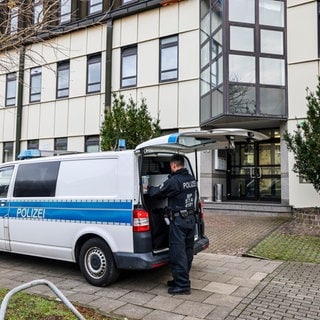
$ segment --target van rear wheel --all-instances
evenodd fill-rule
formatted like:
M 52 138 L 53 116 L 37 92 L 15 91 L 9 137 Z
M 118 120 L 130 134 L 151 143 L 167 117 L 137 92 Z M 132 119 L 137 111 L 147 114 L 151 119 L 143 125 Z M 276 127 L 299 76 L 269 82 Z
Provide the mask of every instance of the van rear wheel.
M 92 238 L 85 242 L 80 251 L 79 260 L 79 264 L 81 272 L 89 283 L 96 286 L 106 286 L 117 280 L 119 275 L 119 271 L 116 267 L 112 252 L 109 247 L 102 239 L 98 238 Z

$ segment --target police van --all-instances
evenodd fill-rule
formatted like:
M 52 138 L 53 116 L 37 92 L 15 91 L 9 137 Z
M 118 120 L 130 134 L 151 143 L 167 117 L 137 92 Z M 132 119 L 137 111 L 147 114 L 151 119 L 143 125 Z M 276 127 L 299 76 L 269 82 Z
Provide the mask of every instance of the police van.
M 260 133 L 241 129 L 217 129 L 210 131 L 203 131 L 179 133 L 159 137 L 140 144 L 135 150 L 128 150 L 93 153 L 80 153 L 47 157 L 42 157 L 34 150 L 29 153 L 29 159 L 0 164 L 0 251 L 4 251 L 73 262 L 78 264 L 83 275 L 90 284 L 98 286 L 105 286 L 117 280 L 120 270 L 127 269 L 151 269 L 167 264 L 169 260 L 168 237 L 168 227 L 164 219 L 164 211 L 167 205 L 166 200 L 152 199 L 144 192 L 146 183 L 157 185 L 163 182 L 170 172 L 170 157 L 177 152 L 181 154 L 209 149 L 217 149 L 233 147 L 235 141 L 258 140 L 267 138 Z M 197 225 L 194 249 L 195 255 L 209 246 L 209 242 L 204 232 L 204 222 L 200 204 L 198 200 L 195 208 Z M 190 173 L 194 174 L 189 160 L 186 156 L 186 166 Z

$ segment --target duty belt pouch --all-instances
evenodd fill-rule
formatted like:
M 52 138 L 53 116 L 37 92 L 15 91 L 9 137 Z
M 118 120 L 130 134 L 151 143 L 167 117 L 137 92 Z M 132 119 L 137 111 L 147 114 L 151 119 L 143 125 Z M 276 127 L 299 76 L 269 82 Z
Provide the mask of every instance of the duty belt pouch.
M 186 218 L 188 215 L 188 210 L 180 210 L 180 212 L 179 212 L 181 217 L 184 218 Z

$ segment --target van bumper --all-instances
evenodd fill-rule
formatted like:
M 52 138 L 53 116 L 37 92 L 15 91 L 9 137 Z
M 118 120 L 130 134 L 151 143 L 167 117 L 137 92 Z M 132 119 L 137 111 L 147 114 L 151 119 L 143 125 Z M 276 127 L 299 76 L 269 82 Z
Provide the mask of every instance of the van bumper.
M 209 244 L 209 240 L 206 236 L 202 236 L 202 238 L 201 238 L 195 242 L 194 247 L 194 253 L 195 255 L 200 252 L 206 249 L 207 247 L 208 249 Z
M 119 253 L 114 253 L 115 261 L 118 269 L 123 269 L 130 270 L 128 269 L 137 270 L 142 270 L 153 269 L 165 265 L 169 263 L 169 256 L 168 252 L 162 254 L 156 255 L 151 252 L 143 253 Z
M 167 250 L 165 253 L 157 254 L 153 254 L 152 252 L 142 253 L 127 253 L 119 252 L 114 254 L 115 261 L 118 269 L 131 270 L 142 270 L 153 269 L 165 265 L 169 263 L 169 254 Z M 205 236 L 195 242 L 194 247 L 194 253 L 195 255 L 200 252 L 206 249 L 209 245 L 209 239 Z

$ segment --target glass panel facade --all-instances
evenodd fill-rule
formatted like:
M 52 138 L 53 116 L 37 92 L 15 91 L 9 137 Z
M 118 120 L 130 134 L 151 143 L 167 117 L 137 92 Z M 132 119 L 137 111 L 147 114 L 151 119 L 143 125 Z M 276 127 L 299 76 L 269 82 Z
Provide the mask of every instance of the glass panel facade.
M 232 82 L 236 82 L 255 83 L 256 78 L 255 75 L 255 57 L 250 56 L 238 55 L 230 55 L 229 58 L 229 81 Z
M 234 26 L 230 26 L 230 48 L 231 50 L 235 50 L 253 52 L 254 50 L 254 30 L 253 28 L 249 28 Z
M 254 23 L 255 21 L 255 0 L 229 0 L 229 20 L 232 21 L 250 23 Z
M 287 114 L 287 91 L 285 32 L 285 10 L 286 4 L 285 0 L 218 0 L 214 1 L 202 0 L 201 5 L 200 24 L 201 28 L 200 35 L 201 44 L 200 51 L 200 60 L 201 73 L 200 90 L 201 98 L 200 115 L 201 123 L 214 126 L 217 120 L 221 124 L 221 115 L 256 116 L 262 118 L 273 116 L 283 119 Z M 211 106 L 203 106 L 207 102 Z
M 277 85 L 284 86 L 285 84 L 285 61 L 280 59 L 268 58 L 260 58 L 260 83 L 263 84 Z
M 212 36 L 211 53 L 211 58 L 214 59 L 220 54 L 222 53 L 222 30 L 220 29 Z
M 262 25 L 267 25 L 271 26 L 284 27 L 284 1 L 274 0 L 260 0 L 259 3 L 259 15 L 260 19 L 259 23 Z M 233 0 L 236 1 L 238 0 Z
M 260 110 L 261 114 L 274 115 L 280 115 L 284 116 L 286 114 L 285 105 L 285 89 L 275 88 L 261 88 L 260 91 Z
M 223 68 L 222 45 L 222 28 L 223 8 L 221 0 L 209 1 L 204 1 L 201 5 L 200 38 L 201 42 L 200 53 L 201 57 L 200 59 L 201 63 L 200 90 L 201 94 L 200 107 L 201 111 L 200 112 L 201 122 L 223 112 L 223 99 L 221 86 L 223 82 Z
M 229 90 L 229 109 L 230 113 L 241 114 L 255 114 L 256 112 L 256 91 L 254 87 L 235 85 L 230 85 Z
M 261 53 L 267 53 L 283 55 L 284 51 L 284 44 L 283 33 L 282 31 L 266 30 L 262 29 L 260 38 L 261 40 Z
M 223 111 L 223 87 L 221 86 L 216 90 L 212 91 L 212 98 L 211 96 L 212 104 L 212 115 L 215 116 L 221 114 Z

